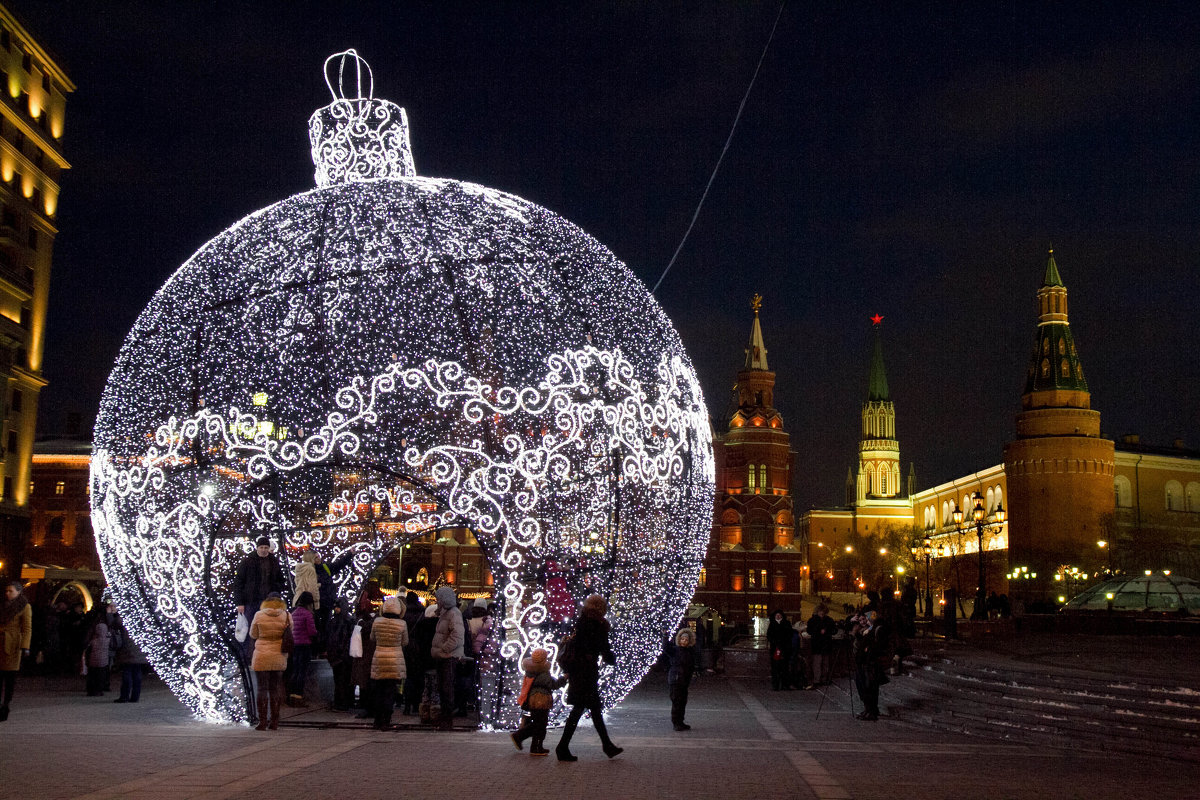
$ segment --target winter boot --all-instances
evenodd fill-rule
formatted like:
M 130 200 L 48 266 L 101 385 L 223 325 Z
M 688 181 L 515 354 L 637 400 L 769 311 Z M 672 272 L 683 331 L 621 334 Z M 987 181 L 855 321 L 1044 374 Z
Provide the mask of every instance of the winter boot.
M 538 738 L 532 741 L 530 751 L 531 756 L 548 756 L 550 751 L 544 747 L 543 739 Z
M 0 722 L 6 721 L 9 716 L 9 705 L 2 705 L 0 708 Z
M 268 698 L 260 695 L 257 699 L 257 710 L 258 722 L 255 729 L 259 731 L 263 731 L 267 729 L 269 719 L 268 708 Z

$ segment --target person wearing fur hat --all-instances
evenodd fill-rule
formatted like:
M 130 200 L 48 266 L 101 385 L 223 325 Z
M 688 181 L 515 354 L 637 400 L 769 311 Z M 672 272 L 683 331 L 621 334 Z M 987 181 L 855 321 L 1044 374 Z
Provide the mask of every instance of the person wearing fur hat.
M 32 632 L 32 608 L 22 593 L 23 585 L 15 581 L 6 585 L 4 599 L 0 607 L 0 722 L 7 720 L 22 657 L 29 655 Z
M 256 698 L 258 717 L 257 730 L 277 729 L 284 696 L 283 674 L 288 665 L 288 654 L 282 651 L 282 642 L 286 629 L 292 626 L 291 616 L 287 611 L 286 604 L 278 592 L 271 592 L 263 601 L 250 626 L 249 637 L 256 642 L 251 667 L 257 678 Z
M 314 597 L 309 591 L 299 592 L 292 616 L 294 647 L 291 659 L 292 668 L 290 677 L 291 681 L 288 703 L 293 706 L 302 707 L 307 705 L 303 697 L 309 666 L 313 655 L 314 645 L 318 635 L 313 612 Z
M 684 722 L 689 687 L 693 676 L 695 665 L 695 633 L 689 628 L 684 628 L 678 631 L 673 642 L 669 642 L 667 650 L 670 662 L 668 677 L 669 694 L 671 701 L 671 719 L 675 731 L 687 731 L 692 727 Z
M 600 595 L 591 595 L 585 601 L 582 612 L 576 621 L 573 631 L 573 659 L 570 665 L 567 701 L 572 707 L 555 752 L 559 761 L 573 762 L 578 760 L 569 750 L 569 745 L 580 719 L 585 711 L 590 712 L 593 725 L 601 740 L 604 754 L 612 759 L 624 751 L 609 738 L 602 714 L 602 704 L 599 691 L 599 670 L 597 659 L 602 658 L 606 664 L 615 664 L 615 656 L 609 642 L 610 625 L 606 619 L 607 601 Z
M 374 727 L 378 730 L 390 729 L 398 682 L 406 678 L 406 662 L 403 650 L 409 639 L 407 625 L 404 619 L 406 604 L 397 597 L 389 596 L 384 600 L 380 617 L 375 620 L 369 637 L 377 643 L 371 665 L 371 678 L 375 683 L 376 690 Z
M 271 539 L 265 535 L 259 535 L 256 540 L 256 551 L 246 556 L 238 565 L 233 585 L 233 595 L 238 614 L 244 615 L 247 621 L 252 621 L 265 598 L 272 593 L 282 594 L 286 589 L 283 571 L 277 556 L 271 552 Z M 251 637 L 247 636 L 242 645 L 245 661 L 252 662 L 255 640 Z
M 305 550 L 299 563 L 295 566 L 294 577 L 294 595 L 298 597 L 304 592 L 308 592 L 313 598 L 312 608 L 314 612 L 320 608 L 320 588 L 315 563 L 318 555 L 312 550 Z
M 518 699 L 521 708 L 525 713 L 520 728 L 510 735 L 517 750 L 523 750 L 522 742 L 526 739 L 531 739 L 530 755 L 545 756 L 550 752 L 544 746 L 550 710 L 553 706 L 553 691 L 566 683 L 566 678 L 554 678 L 551 673 L 548 650 L 537 648 L 521 662 L 525 675 L 521 693 Z
M 453 726 L 456 669 L 458 661 L 464 656 L 465 630 L 463 616 L 457 605 L 455 592 L 451 586 L 442 586 L 435 592 L 438 608 L 438 620 L 431 646 L 431 656 L 437 670 L 441 712 L 437 727 L 449 731 Z

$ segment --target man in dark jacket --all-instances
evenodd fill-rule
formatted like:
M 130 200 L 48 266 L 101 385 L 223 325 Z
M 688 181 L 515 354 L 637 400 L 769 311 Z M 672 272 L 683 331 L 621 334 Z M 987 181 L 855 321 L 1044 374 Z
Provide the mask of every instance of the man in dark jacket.
M 249 623 L 260 608 L 264 599 L 271 593 L 284 593 L 287 589 L 279 559 L 271 551 L 271 540 L 263 534 L 256 539 L 256 552 L 246 556 L 238 565 L 233 586 L 233 594 L 238 613 L 244 615 Z M 254 648 L 254 639 L 248 635 L 242 645 L 247 664 L 252 657 Z
M 878 704 L 880 686 L 888 681 L 885 673 L 886 665 L 891 661 L 890 633 L 876 612 L 872 611 L 858 616 L 853 630 L 854 642 L 855 680 L 859 695 L 865 709 L 856 717 L 861 720 L 874 721 L 881 715 Z
M 806 630 L 809 636 L 812 658 L 812 682 L 804 688 L 811 689 L 817 686 L 825 685 L 830 682 L 832 662 L 834 637 L 838 631 L 837 623 L 828 615 L 828 607 L 823 602 L 816 607 L 813 616 L 807 621 Z
M 349 651 L 353 631 L 357 623 L 353 615 L 349 613 L 348 604 L 344 599 L 339 598 L 334 602 L 326 633 L 327 637 L 326 653 L 327 659 L 333 673 L 334 688 L 333 711 L 348 712 L 353 702 L 352 663 Z

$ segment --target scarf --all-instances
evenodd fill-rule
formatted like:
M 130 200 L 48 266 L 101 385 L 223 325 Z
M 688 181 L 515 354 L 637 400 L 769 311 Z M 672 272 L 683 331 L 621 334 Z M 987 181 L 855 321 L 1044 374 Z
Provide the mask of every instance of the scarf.
M 0 606 L 0 625 L 6 625 L 20 614 L 29 604 L 26 598 L 22 595 L 18 595 L 14 600 L 5 600 L 3 606 Z

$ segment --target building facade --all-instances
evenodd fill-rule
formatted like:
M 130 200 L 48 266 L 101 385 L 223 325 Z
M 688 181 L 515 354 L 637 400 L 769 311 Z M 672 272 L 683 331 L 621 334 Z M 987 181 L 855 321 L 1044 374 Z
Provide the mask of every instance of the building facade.
M 716 464 L 716 490 L 713 529 L 694 602 L 708 605 L 732 622 L 746 622 L 779 609 L 791 615 L 800 609 L 806 575 L 805 555 L 795 545 L 795 525 L 791 485 L 794 455 L 782 416 L 775 406 L 775 373 L 770 370 L 759 315 L 762 299 L 756 294 L 752 303 L 754 316 L 743 368 L 737 373 L 736 405 L 724 433 L 714 432 L 714 452 Z
M 39 392 L 45 385 L 42 362 L 53 242 L 58 230 L 56 224 L 60 176 L 69 166 L 62 153 L 66 96 L 76 88 L 55 61 L 8 10 L 0 7 L 0 234 L 0 384 L 0 544 L 0 574 L 13 579 L 19 575 L 30 526 L 29 491 Z

